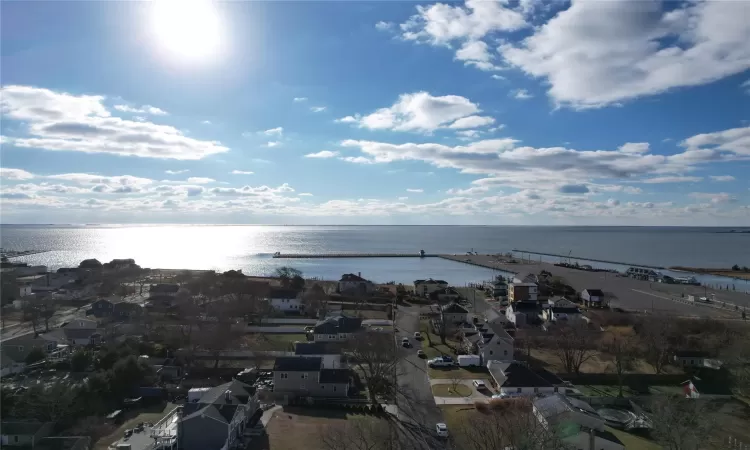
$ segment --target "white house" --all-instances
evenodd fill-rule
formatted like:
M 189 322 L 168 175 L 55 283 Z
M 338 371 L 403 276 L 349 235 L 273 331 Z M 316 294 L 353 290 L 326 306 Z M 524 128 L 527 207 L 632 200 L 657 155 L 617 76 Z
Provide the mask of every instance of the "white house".
M 583 320 L 583 316 L 577 307 L 565 307 L 552 306 L 544 309 L 543 308 L 542 315 L 545 321 L 551 322 L 566 321 L 567 323 L 571 323 Z
M 625 450 L 624 444 L 613 434 L 606 430 L 604 420 L 588 403 L 557 393 L 533 401 L 533 413 L 542 426 L 547 429 L 551 428 L 557 429 L 563 426 L 572 432 L 562 439 L 573 448 L 579 449 L 612 450 Z
M 361 273 L 355 274 L 351 273 L 342 275 L 342 276 L 338 284 L 338 291 L 343 294 L 352 294 L 365 295 L 374 293 L 377 289 L 376 285 L 370 281 L 361 277 Z
M 448 288 L 448 283 L 443 280 L 435 280 L 431 278 L 426 280 L 414 280 L 415 292 L 416 294 L 425 297 L 429 296 L 433 291 L 444 289 Z
M 599 289 L 584 289 L 581 293 L 581 298 L 585 304 L 590 305 L 601 305 L 604 300 L 604 293 Z
M 510 336 L 503 326 L 501 321 L 497 321 L 493 323 L 487 322 L 483 324 L 479 324 L 475 326 L 477 333 L 472 335 L 467 335 L 465 339 L 472 351 L 479 355 L 482 359 L 483 365 L 491 361 L 512 361 L 514 357 L 514 338 Z
M 297 292 L 296 290 L 284 288 L 272 287 L 269 291 L 268 301 L 272 308 L 278 311 L 285 312 L 298 313 L 303 310 L 302 299 L 301 292 Z
M 486 366 L 495 382 L 497 389 L 501 395 L 514 396 L 531 396 L 548 393 L 549 394 L 555 393 L 559 390 L 564 391 L 565 387 L 565 382 L 550 372 L 543 369 L 533 369 L 524 363 L 516 361 L 503 361 L 489 360 Z

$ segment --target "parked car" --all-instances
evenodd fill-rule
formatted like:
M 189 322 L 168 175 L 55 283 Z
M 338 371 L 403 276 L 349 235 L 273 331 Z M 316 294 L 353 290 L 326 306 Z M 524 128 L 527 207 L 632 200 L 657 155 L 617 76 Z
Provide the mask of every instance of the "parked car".
M 437 423 L 436 426 L 436 430 L 438 437 L 447 438 L 449 434 L 448 433 L 447 425 L 444 423 Z
M 133 430 L 131 429 L 126 429 L 124 432 L 124 436 L 125 438 L 129 438 L 133 434 Z
M 442 358 L 434 358 L 428 362 L 428 366 L 431 367 L 448 367 L 453 366 L 453 362 L 451 361 L 446 361 Z
M 405 336 L 402 340 L 402 346 L 407 348 L 411 346 L 409 339 L 406 337 Z
M 473 380 L 472 385 L 478 390 L 485 390 L 488 388 L 487 387 L 483 380 Z
M 424 351 L 422 350 L 418 350 L 417 352 L 417 356 L 421 358 L 427 357 L 426 356 L 426 355 Z
M 417 340 L 421 340 L 422 338 L 422 336 L 420 332 L 414 332 L 414 338 Z

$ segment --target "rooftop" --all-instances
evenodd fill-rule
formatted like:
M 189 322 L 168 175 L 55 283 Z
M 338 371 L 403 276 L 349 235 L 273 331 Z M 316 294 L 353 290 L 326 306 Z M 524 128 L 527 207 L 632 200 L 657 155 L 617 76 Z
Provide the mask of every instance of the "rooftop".
M 277 287 L 271 287 L 269 290 L 268 295 L 270 298 L 285 299 L 292 299 L 297 298 L 298 292 L 297 290 L 289 288 Z
M 351 273 L 342 275 L 340 282 L 341 281 L 345 281 L 364 282 L 369 281 L 356 274 Z
M 276 357 L 273 371 L 319 371 L 322 366 L 322 357 L 296 356 L 290 356 L 288 357 Z
M 149 292 L 152 293 L 175 293 L 179 290 L 180 286 L 176 284 L 157 284 L 152 286 L 151 284 Z
M 554 385 L 563 384 L 562 380 L 558 378 L 553 374 L 543 369 L 533 369 L 521 362 L 515 361 L 508 362 L 490 361 L 487 365 L 488 369 L 498 385 L 504 388 L 533 387 L 553 387 Z
M 590 295 L 602 297 L 604 296 L 604 294 L 601 289 L 595 289 L 587 289 L 583 290 L 585 291 Z
M 452 302 L 443 306 L 442 309 L 443 313 L 466 314 L 468 313 L 468 310 L 454 302 Z
M 337 316 L 328 317 L 320 321 L 318 321 L 314 329 L 314 333 L 319 334 L 326 334 L 349 333 L 355 332 L 361 329 L 362 323 L 362 318 L 354 318 L 341 315 Z
M 415 280 L 414 283 L 415 286 L 421 284 L 443 284 L 448 285 L 447 281 L 441 280 L 435 280 L 431 278 L 426 280 L 419 279 L 421 280 Z

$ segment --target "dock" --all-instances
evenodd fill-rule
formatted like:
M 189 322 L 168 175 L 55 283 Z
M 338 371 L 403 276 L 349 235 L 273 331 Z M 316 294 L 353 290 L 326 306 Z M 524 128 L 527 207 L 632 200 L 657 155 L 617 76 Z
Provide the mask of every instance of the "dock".
M 321 253 L 299 254 L 289 254 L 275 253 L 272 258 L 283 259 L 292 259 L 337 258 L 415 258 L 438 257 L 441 255 L 433 254 L 407 253 Z
M 537 255 L 557 257 L 562 258 L 568 258 L 572 259 L 583 260 L 628 266 L 647 268 L 661 270 L 665 270 L 665 267 L 640 264 L 617 261 L 605 260 L 585 257 L 572 255 L 566 255 L 547 253 L 524 250 L 514 249 L 513 248 L 513 252 L 521 253 L 525 253 Z

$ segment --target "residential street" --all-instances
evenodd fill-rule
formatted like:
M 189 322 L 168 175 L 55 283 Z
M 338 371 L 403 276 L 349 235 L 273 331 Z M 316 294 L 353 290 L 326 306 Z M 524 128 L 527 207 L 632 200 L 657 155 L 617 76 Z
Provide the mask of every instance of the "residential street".
M 436 405 L 427 374 L 425 360 L 418 357 L 416 353 L 421 347 L 421 342 L 413 338 L 414 332 L 419 331 L 419 307 L 408 307 L 398 306 L 396 318 L 396 335 L 397 345 L 402 357 L 398 370 L 398 383 L 400 390 L 403 395 L 399 394 L 397 401 L 399 410 L 398 417 L 404 427 L 400 431 L 413 443 L 411 448 L 420 449 L 443 449 L 448 448 L 448 443 L 436 436 L 435 425 L 443 421 L 443 416 L 440 408 Z M 400 347 L 402 337 L 408 337 L 413 346 L 409 348 Z

